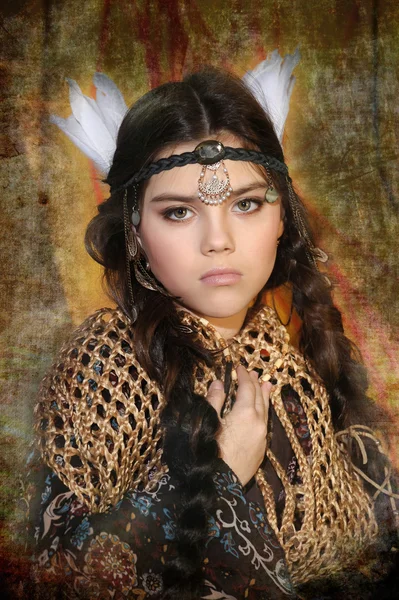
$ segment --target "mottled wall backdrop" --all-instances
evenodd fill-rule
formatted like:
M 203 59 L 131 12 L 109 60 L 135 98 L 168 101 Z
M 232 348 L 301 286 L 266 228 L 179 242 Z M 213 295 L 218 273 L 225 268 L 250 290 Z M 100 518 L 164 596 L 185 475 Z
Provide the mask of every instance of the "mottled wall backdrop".
M 84 228 L 106 193 L 90 163 L 48 120 L 50 112 L 66 117 L 70 114 L 66 76 L 76 80 L 87 95 L 93 92 L 92 75 L 97 69 L 106 73 L 117 83 L 129 104 L 149 89 L 208 63 L 228 68 L 241 76 L 277 47 L 281 54 L 291 53 L 299 46 L 302 59 L 295 71 L 296 79 L 284 143 L 290 171 L 307 205 L 319 237 L 319 245 L 329 253 L 330 277 L 336 282 L 335 301 L 344 313 L 346 332 L 360 347 L 370 372 L 371 394 L 390 412 L 394 460 L 399 443 L 393 420 L 398 414 L 398 251 L 398 124 L 399 6 L 396 0 L 118 0 L 2 0 L 1 161 L 2 208 L 0 214 L 3 249 L 1 261 L 2 379 L 1 511 L 4 522 L 2 542 L 3 572 L 14 571 L 19 547 L 18 536 L 10 537 L 20 518 L 13 508 L 18 494 L 18 478 L 32 434 L 32 408 L 39 382 L 66 333 L 94 309 L 110 304 L 101 291 L 101 272 L 86 254 L 83 245 Z

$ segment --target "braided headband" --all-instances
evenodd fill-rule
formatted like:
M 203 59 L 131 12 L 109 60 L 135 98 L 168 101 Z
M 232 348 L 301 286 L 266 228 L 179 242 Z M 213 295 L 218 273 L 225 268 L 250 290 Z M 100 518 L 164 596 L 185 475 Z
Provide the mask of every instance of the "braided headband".
M 178 155 L 172 155 L 166 158 L 162 158 L 157 161 L 143 167 L 130 178 L 127 182 L 115 189 L 111 189 L 111 193 L 116 193 L 125 189 L 136 183 L 146 180 L 162 171 L 169 170 L 175 167 L 182 167 L 190 164 L 215 165 L 226 159 L 237 161 L 247 161 L 262 165 L 267 169 L 271 169 L 277 171 L 288 177 L 288 168 L 285 163 L 273 157 L 258 151 L 241 148 L 226 147 L 220 142 L 213 140 L 208 140 L 198 144 L 194 151 L 190 152 L 185 152 Z

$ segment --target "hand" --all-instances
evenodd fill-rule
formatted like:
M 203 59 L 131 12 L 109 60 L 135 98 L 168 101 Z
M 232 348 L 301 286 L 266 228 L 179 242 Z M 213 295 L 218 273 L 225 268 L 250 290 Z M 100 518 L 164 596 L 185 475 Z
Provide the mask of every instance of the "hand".
M 238 477 L 242 485 L 246 485 L 256 472 L 263 460 L 266 449 L 267 424 L 270 392 L 272 386 L 269 382 L 265 382 L 260 385 L 258 379 L 257 371 L 248 372 L 241 364 L 237 369 L 238 385 L 236 401 L 231 411 L 221 422 L 221 428 L 217 438 L 222 458 Z M 216 380 L 211 385 L 208 391 L 207 400 L 215 409 L 220 417 L 225 397 L 222 381 Z

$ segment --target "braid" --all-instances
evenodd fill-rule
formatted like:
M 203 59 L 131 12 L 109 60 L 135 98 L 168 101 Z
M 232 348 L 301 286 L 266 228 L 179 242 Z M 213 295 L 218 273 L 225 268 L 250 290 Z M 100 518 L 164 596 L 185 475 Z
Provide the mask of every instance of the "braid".
M 179 488 L 182 505 L 177 523 L 177 557 L 166 566 L 164 573 L 165 592 L 163 598 L 198 598 L 202 574 L 201 566 L 208 533 L 208 515 L 215 512 L 216 493 L 213 480 L 218 454 L 218 445 L 215 439 L 219 426 L 219 421 L 216 412 L 202 396 L 191 394 L 190 402 L 191 406 L 179 423 L 172 415 L 173 394 L 170 405 L 165 408 L 163 421 L 166 427 L 166 433 L 164 445 L 164 453 L 171 470 L 179 482 Z M 182 393 L 177 385 L 173 393 Z
M 331 288 L 325 277 L 318 269 L 315 264 L 312 247 L 314 243 L 312 234 L 308 224 L 306 212 L 302 203 L 296 194 L 292 195 L 288 201 L 290 191 L 282 192 L 285 212 L 285 225 L 274 269 L 266 287 L 271 288 L 288 282 L 292 285 L 293 305 L 302 320 L 300 348 L 306 358 L 312 362 L 316 371 L 323 381 L 329 394 L 333 421 L 336 430 L 355 423 L 370 423 L 376 416 L 377 412 L 373 403 L 366 395 L 368 385 L 366 369 L 361 361 L 360 353 L 355 345 L 345 336 L 341 314 L 333 302 Z M 298 229 L 298 214 L 303 228 L 307 233 L 306 238 Z
M 341 312 L 334 306 L 331 294 L 323 277 L 316 269 L 299 262 L 292 274 L 293 292 L 293 300 L 294 306 L 302 320 L 302 327 L 300 343 L 300 348 L 306 358 L 310 359 L 319 375 L 324 382 L 330 397 L 330 403 L 334 425 L 336 429 L 343 428 L 351 424 L 362 422 L 366 413 L 364 402 L 369 400 L 366 395 L 367 385 L 366 371 L 360 360 L 358 352 L 354 344 L 344 335 Z
M 162 425 L 164 429 L 163 455 L 171 473 L 178 484 L 181 505 L 176 521 L 176 557 L 165 566 L 163 577 L 164 583 L 163 600 L 179 597 L 183 599 L 198 598 L 202 575 L 201 567 L 208 533 L 208 515 L 215 513 L 216 493 L 213 478 L 219 453 L 216 435 L 219 428 L 219 420 L 216 412 L 204 397 L 193 393 L 193 374 L 199 359 L 211 366 L 213 353 L 195 344 L 190 335 L 179 332 L 179 320 L 172 302 L 155 294 L 149 294 L 140 309 L 140 315 L 135 332 L 136 348 L 140 349 L 138 355 L 140 362 L 163 385 L 167 404 L 162 414 Z M 145 345 L 139 342 L 151 339 L 149 352 L 145 352 Z M 151 335 L 145 323 L 151 323 Z

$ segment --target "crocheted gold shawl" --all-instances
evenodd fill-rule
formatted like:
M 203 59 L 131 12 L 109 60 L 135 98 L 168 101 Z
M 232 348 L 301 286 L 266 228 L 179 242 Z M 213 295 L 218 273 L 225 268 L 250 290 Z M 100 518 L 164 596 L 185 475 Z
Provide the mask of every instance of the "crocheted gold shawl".
M 343 444 L 338 442 L 334 433 L 326 390 L 311 366 L 290 343 L 288 334 L 271 308 L 264 305 L 228 344 L 209 323 L 185 310 L 180 310 L 182 324 L 196 331 L 204 346 L 222 350 L 214 370 L 199 364 L 195 374 L 195 393 L 206 395 L 210 381 L 223 376 L 227 360 L 233 363 L 231 396 L 235 395 L 237 380 L 235 368 L 243 361 L 249 368 L 261 370 L 261 380 L 276 380 L 271 396 L 271 402 L 288 438 L 298 463 L 302 484 L 291 484 L 284 469 L 269 448 L 267 457 L 281 481 L 285 491 L 285 505 L 280 523 L 277 518 L 273 492 L 260 468 L 255 477 L 262 493 L 268 520 L 284 550 L 293 581 L 297 584 L 338 571 L 375 539 L 378 530 L 373 511 L 373 503 L 366 493 Z M 165 402 L 161 389 L 147 374 L 137 360 L 134 348 L 134 329 L 120 310 L 102 309 L 86 320 L 63 347 L 57 360 L 43 382 L 35 414 L 35 426 L 44 460 L 68 487 L 94 512 L 104 512 L 117 503 L 126 491 L 136 488 L 150 489 L 168 469 L 162 460 L 162 431 L 160 427 L 160 415 Z M 305 455 L 282 401 L 281 389 L 289 384 L 298 395 L 307 419 L 312 446 L 311 459 Z

